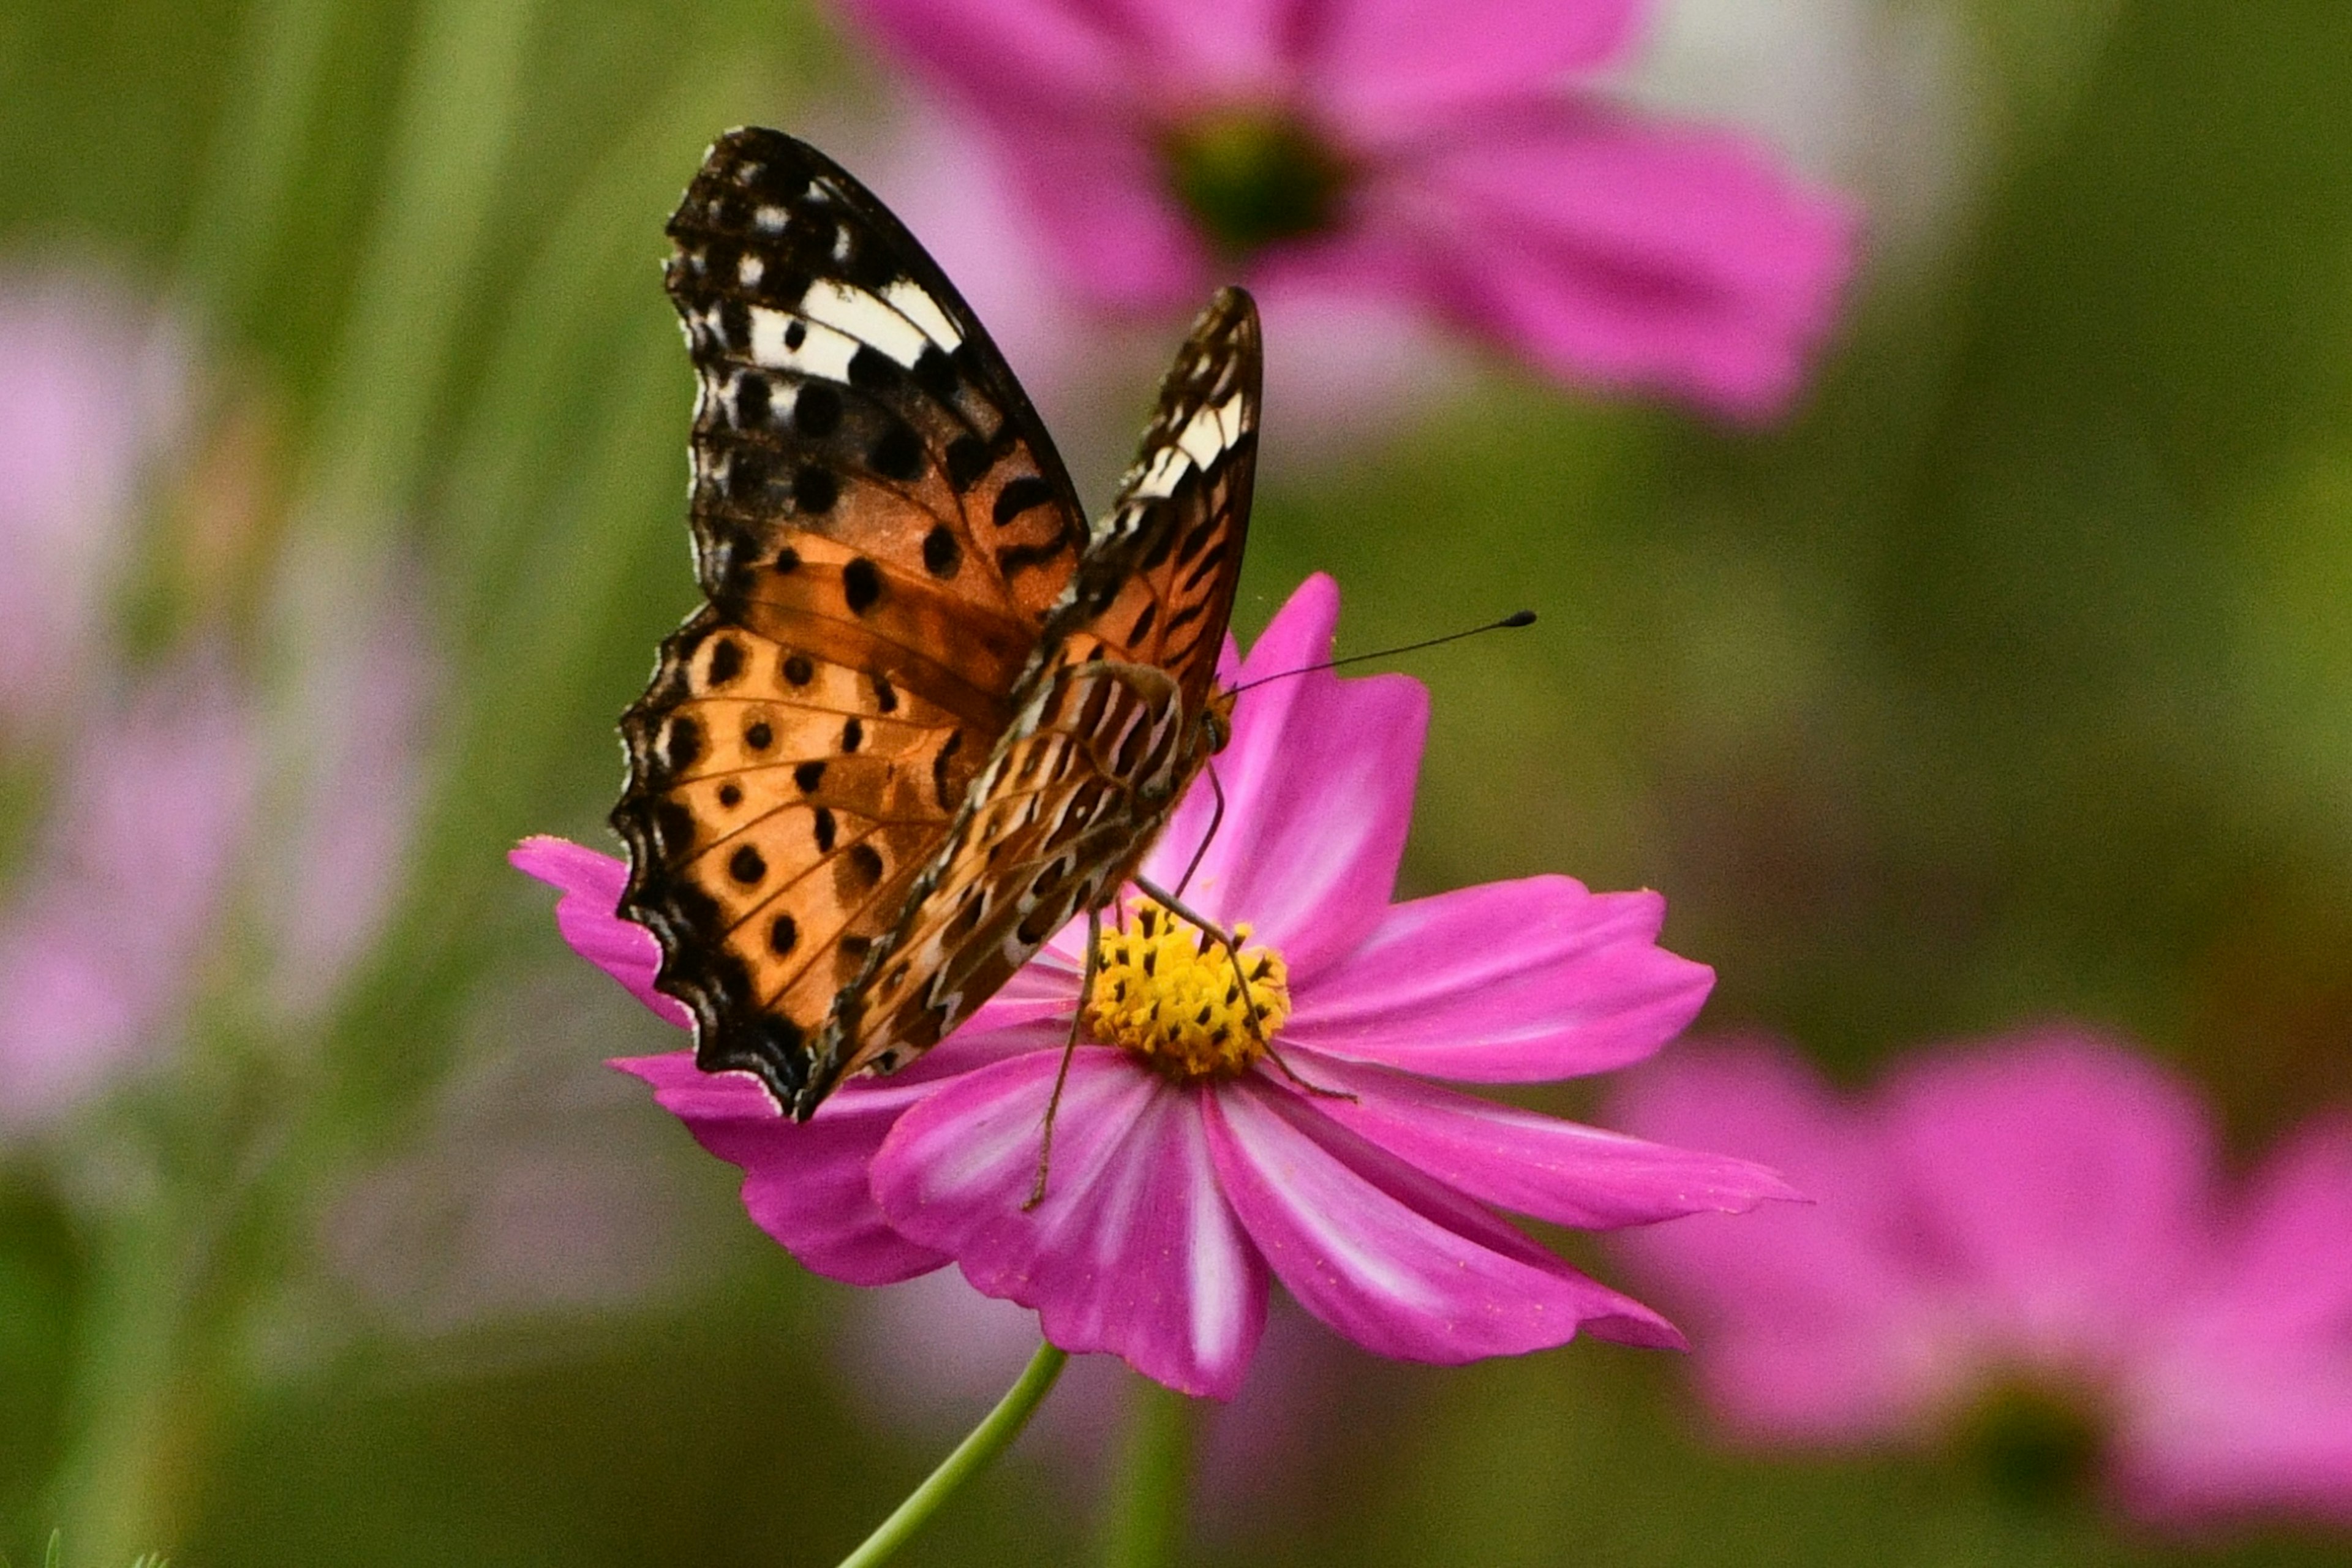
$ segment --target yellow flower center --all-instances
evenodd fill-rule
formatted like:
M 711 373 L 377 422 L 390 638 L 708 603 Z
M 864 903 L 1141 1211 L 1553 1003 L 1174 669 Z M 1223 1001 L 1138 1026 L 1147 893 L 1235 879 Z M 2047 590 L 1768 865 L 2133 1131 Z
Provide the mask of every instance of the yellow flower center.
M 1186 1082 L 1238 1075 L 1257 1060 L 1291 1012 L 1286 967 L 1278 952 L 1246 944 L 1252 927 L 1237 925 L 1234 935 L 1243 942 L 1238 963 L 1222 943 L 1195 925 L 1153 904 L 1136 909 L 1126 929 L 1105 928 L 1100 938 L 1095 979 L 1087 1002 L 1087 1024 L 1095 1039 L 1134 1051 L 1169 1077 Z

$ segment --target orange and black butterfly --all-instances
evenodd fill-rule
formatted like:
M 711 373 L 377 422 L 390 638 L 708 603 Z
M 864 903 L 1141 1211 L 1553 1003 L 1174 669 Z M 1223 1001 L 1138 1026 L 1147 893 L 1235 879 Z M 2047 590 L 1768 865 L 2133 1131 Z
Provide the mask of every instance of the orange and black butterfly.
M 890 1071 L 939 1042 L 1072 918 L 1110 903 L 1227 731 L 1233 698 L 1213 680 L 1240 568 L 1255 468 L 1263 351 L 1255 307 L 1240 289 L 1222 291 L 1192 327 L 1110 512 L 1089 527 L 1050 437 L 986 332 L 939 268 L 875 196 L 820 153 L 773 130 L 739 129 L 715 143 L 667 228 L 677 248 L 665 271 L 699 380 L 692 438 L 691 524 L 703 605 L 663 644 L 650 689 L 622 720 L 630 778 L 612 817 L 632 857 L 621 912 L 653 931 L 664 953 L 657 985 L 693 1011 L 700 1067 L 754 1072 L 793 1115 L 805 1119 L 845 1074 Z

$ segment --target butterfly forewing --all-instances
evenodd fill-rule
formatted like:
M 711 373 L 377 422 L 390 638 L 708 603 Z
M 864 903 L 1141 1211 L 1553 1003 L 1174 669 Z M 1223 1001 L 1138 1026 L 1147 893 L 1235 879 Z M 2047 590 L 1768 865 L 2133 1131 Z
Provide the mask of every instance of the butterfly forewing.
M 841 988 L 863 973 L 870 946 L 895 928 L 980 771 L 1013 719 L 1016 687 L 1038 651 L 1044 615 L 1065 598 L 1086 538 L 1067 476 L 1029 404 L 972 313 L 895 218 L 823 154 L 775 132 L 740 130 L 716 143 L 668 228 L 677 249 L 665 272 L 698 375 L 691 508 L 698 574 L 709 603 L 664 644 L 651 688 L 624 719 L 631 780 L 613 819 L 631 847 L 632 877 L 621 909 L 656 931 L 665 952 L 660 984 L 695 1012 L 700 1065 L 752 1069 L 787 1102 L 807 1086 L 812 1046 Z
M 838 996 L 801 1110 L 804 1114 L 841 1075 L 869 1067 L 887 1069 L 935 1043 L 991 994 L 1073 915 L 1108 902 L 1141 859 L 1193 775 L 1223 737 L 1213 683 L 1238 576 L 1254 477 L 1262 358 L 1255 310 L 1244 293 L 1224 290 L 1198 321 L 1162 387 L 1157 409 L 1113 508 L 1093 529 L 1069 592 L 1047 616 L 1032 664 L 1013 696 L 1013 714 L 930 864 L 914 878 L 903 915 L 869 953 L 864 973 Z

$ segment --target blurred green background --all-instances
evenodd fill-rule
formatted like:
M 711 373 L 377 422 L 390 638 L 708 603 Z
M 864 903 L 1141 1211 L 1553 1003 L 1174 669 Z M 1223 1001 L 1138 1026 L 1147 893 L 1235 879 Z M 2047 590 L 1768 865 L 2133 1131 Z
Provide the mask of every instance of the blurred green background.
M 261 427 L 250 527 L 205 587 L 165 515 L 122 613 L 138 626 L 214 613 L 247 626 L 288 562 L 385 562 L 422 593 L 438 656 L 422 815 L 383 939 L 299 1039 L 263 1038 L 234 1005 L 204 1013 L 181 1063 L 82 1126 L 83 1149 L 0 1146 L 0 1548 L 32 1562 L 58 1522 L 73 1565 L 165 1547 L 181 1564 L 831 1563 L 927 1470 L 948 1438 L 879 1411 L 843 1337 L 867 1300 L 805 1275 L 741 1219 L 724 1168 L 599 1065 L 676 1041 L 558 946 L 544 892 L 505 868 L 505 847 L 534 830 L 596 842 L 620 773 L 612 721 L 642 687 L 654 641 L 692 605 L 681 505 L 690 378 L 657 278 L 661 224 L 714 131 L 751 121 L 816 134 L 884 115 L 883 73 L 821 13 L 784 1 L 685 7 L 618 0 L 115 0 L 0 9 L 0 261 L 99 268 L 194 324 L 207 368 L 197 431 Z M 1290 464 L 1272 426 L 1238 628 L 1250 635 L 1305 572 L 1333 570 L 1348 595 L 1341 651 L 1409 639 L 1531 603 L 1542 626 L 1417 662 L 1437 705 L 1406 879 L 1418 891 L 1548 868 L 1669 895 L 1668 942 L 1721 974 L 1703 1026 L 1784 1032 L 1850 1080 L 1916 1044 L 2063 1015 L 2126 1032 L 2210 1088 L 2241 1154 L 2347 1091 L 2352 930 L 2352 10 L 2333 0 L 1856 0 L 1790 9 L 1787 29 L 1838 21 L 1860 98 L 1807 156 L 1871 207 L 1875 242 L 1811 401 L 1781 429 L 1742 433 L 1661 408 L 1591 403 L 1493 363 L 1364 443 Z M 1351 1362 L 1284 1427 L 1259 1485 L 1204 1503 L 1187 1562 L 1528 1564 L 2343 1562 L 2344 1538 L 2272 1528 L 2189 1544 L 2141 1538 L 2078 1510 L 2021 1511 L 1954 1464 L 1728 1455 L 1710 1447 L 1670 1357 L 1587 1346 L 1444 1373 Z M 534 1176 L 637 1228 L 569 1296 L 473 1281 L 466 1217 L 520 1150 L 556 1149 Z M 1097 1521 L 1082 1455 L 1037 1439 L 907 1553 L 911 1563 L 1087 1562 Z M 128 1197 L 87 1174 L 129 1146 L 152 1181 Z M 1685 47 L 1675 101 L 1706 110 L 1707 53 Z M 1683 5 L 1685 44 L 1727 8 Z M 1097 500 L 1113 459 L 1080 460 Z

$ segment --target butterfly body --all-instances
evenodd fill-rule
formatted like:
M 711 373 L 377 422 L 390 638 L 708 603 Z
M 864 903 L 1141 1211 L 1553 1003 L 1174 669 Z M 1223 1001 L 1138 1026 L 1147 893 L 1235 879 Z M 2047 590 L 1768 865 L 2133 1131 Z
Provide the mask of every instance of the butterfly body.
M 1089 528 L 1050 438 L 986 333 L 938 268 L 877 200 L 819 153 L 775 132 L 742 130 L 718 142 L 669 226 L 677 250 L 666 271 L 698 374 L 691 513 L 702 605 L 664 644 L 650 689 L 622 720 L 630 779 L 613 817 L 632 855 L 622 912 L 653 930 L 664 951 L 659 985 L 694 1013 L 701 1067 L 753 1071 L 788 1110 L 804 1118 L 845 1075 L 903 1066 L 965 1017 L 1068 920 L 1113 900 L 1229 730 L 1231 698 L 1213 679 L 1239 568 L 1254 472 L 1260 354 L 1255 308 L 1238 289 L 1221 294 L 1192 329 L 1113 509 Z

